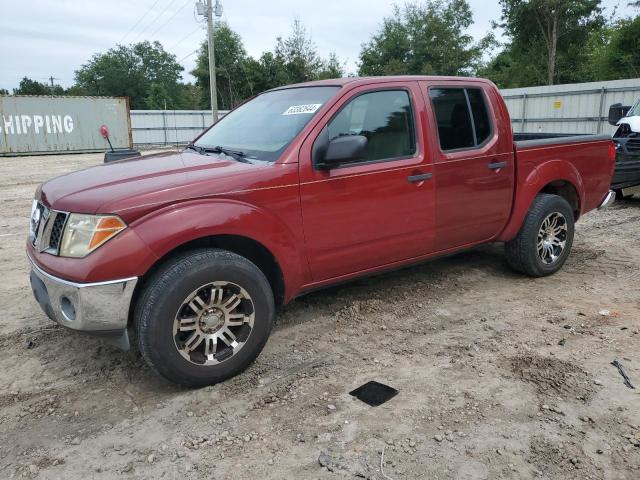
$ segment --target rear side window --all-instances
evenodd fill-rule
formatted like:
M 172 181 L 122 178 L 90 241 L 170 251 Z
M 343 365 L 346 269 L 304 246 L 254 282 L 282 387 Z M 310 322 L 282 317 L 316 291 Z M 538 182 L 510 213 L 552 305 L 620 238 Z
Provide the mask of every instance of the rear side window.
M 367 161 L 381 160 L 412 156 L 416 150 L 412 110 L 408 92 L 403 90 L 387 90 L 361 94 L 345 105 L 341 111 L 328 124 L 329 140 L 346 135 L 363 135 L 368 139 L 367 152 Z
M 476 147 L 488 139 L 491 133 L 491 125 L 482 89 L 470 88 L 434 88 L 429 91 L 437 122 L 440 145 L 443 151 Z
M 487 139 L 488 139 L 491 133 L 491 125 L 483 93 L 481 89 L 466 89 L 470 104 L 475 127 L 476 139 L 476 144 L 479 145 L 483 143 Z

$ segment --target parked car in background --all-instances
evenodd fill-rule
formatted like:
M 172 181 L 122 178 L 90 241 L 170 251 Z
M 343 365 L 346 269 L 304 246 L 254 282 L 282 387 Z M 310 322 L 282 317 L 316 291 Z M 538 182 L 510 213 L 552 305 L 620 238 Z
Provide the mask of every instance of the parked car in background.
M 618 127 L 613 136 L 613 140 L 616 147 L 616 166 L 614 175 L 612 181 L 612 187 L 616 192 L 619 198 L 624 197 L 627 189 L 640 185 L 640 98 L 632 107 L 626 107 L 621 104 L 616 104 L 611 106 L 609 112 L 609 123 L 614 126 Z
M 536 278 L 553 274 L 563 266 L 572 248 L 575 222 L 588 211 L 611 204 L 614 195 L 609 189 L 614 166 L 614 146 L 609 136 L 580 136 L 519 141 L 512 133 L 508 110 L 495 85 L 486 80 L 454 77 L 401 76 L 326 80 L 278 88 L 261 94 L 234 110 L 179 153 L 165 153 L 101 165 L 50 180 L 36 190 L 26 250 L 32 265 L 31 282 L 35 297 L 49 317 L 65 327 L 101 335 L 126 349 L 133 343 L 156 372 L 179 385 L 200 386 L 219 382 L 242 371 L 258 356 L 269 336 L 277 307 L 311 290 L 429 259 L 490 242 L 504 242 L 507 262 L 514 270 Z

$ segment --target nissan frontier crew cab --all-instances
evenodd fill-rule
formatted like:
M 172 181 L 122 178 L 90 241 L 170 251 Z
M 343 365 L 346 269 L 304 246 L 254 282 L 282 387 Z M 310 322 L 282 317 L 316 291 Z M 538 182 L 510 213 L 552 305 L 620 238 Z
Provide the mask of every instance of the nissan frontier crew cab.
M 572 247 L 575 221 L 589 211 L 609 204 L 615 195 L 609 191 L 616 153 L 609 137 L 581 136 L 520 141 L 513 135 L 507 108 L 496 87 L 488 80 L 450 77 L 407 76 L 326 80 L 283 87 L 262 93 L 232 111 L 179 153 L 164 153 L 96 166 L 50 180 L 36 190 L 26 251 L 32 266 L 31 283 L 37 301 L 52 320 L 72 329 L 101 335 L 125 349 L 133 344 L 156 372 L 179 385 L 199 386 L 217 383 L 242 371 L 259 355 L 270 333 L 277 307 L 313 289 L 440 256 L 488 242 L 504 242 L 507 262 L 514 270 L 536 278 L 556 273 L 564 264 Z

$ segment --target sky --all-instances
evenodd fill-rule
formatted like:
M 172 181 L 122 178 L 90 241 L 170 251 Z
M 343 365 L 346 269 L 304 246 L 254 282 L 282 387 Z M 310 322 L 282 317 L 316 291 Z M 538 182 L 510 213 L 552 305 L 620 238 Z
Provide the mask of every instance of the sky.
M 196 56 L 194 52 L 205 38 L 206 30 L 194 14 L 195 0 L 18 0 L 0 0 L 0 88 L 14 89 L 24 75 L 45 83 L 53 75 L 55 83 L 68 87 L 73 84 L 74 72 L 94 54 L 106 51 L 119 43 L 127 44 L 144 40 L 158 40 L 185 68 L 184 81 L 194 81 L 188 73 L 193 68 Z M 348 71 L 356 71 L 360 46 L 380 28 L 383 17 L 392 15 L 392 5 L 403 0 L 221 0 L 223 12 L 221 19 L 242 36 L 247 53 L 257 57 L 264 51 L 272 50 L 278 36 L 286 37 L 290 32 L 293 19 L 298 17 L 310 33 L 322 58 L 334 51 L 346 65 Z M 469 32 L 477 39 L 482 38 L 491 28 L 491 21 L 500 19 L 498 0 L 469 0 L 476 21 Z M 633 13 L 625 0 L 602 0 L 608 15 L 618 5 L 618 15 L 627 16 Z

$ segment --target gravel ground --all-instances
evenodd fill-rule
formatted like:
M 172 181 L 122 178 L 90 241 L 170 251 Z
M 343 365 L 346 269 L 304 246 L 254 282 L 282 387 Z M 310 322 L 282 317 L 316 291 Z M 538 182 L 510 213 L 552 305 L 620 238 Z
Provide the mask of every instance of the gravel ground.
M 279 314 L 276 327 L 262 355 L 245 373 L 217 386 L 191 391 L 178 389 L 153 375 L 136 352 L 122 352 L 93 338 L 59 328 L 43 315 L 29 290 L 24 245 L 32 196 L 37 184 L 49 177 L 101 162 L 97 154 L 0 159 L 0 267 L 3 273 L 0 302 L 4 314 L 0 333 L 0 478 L 104 479 L 117 478 L 147 479 L 200 478 L 326 479 L 349 478 L 390 479 L 640 479 L 640 198 L 620 202 L 607 211 L 589 213 L 578 225 L 573 253 L 560 274 L 535 280 L 512 273 L 506 266 L 500 245 L 489 245 L 433 262 L 310 294 L 291 303 Z M 387 403 L 373 409 L 347 393 L 371 379 L 396 387 L 400 393 Z M 611 361 L 620 361 L 637 390 L 627 388 Z

